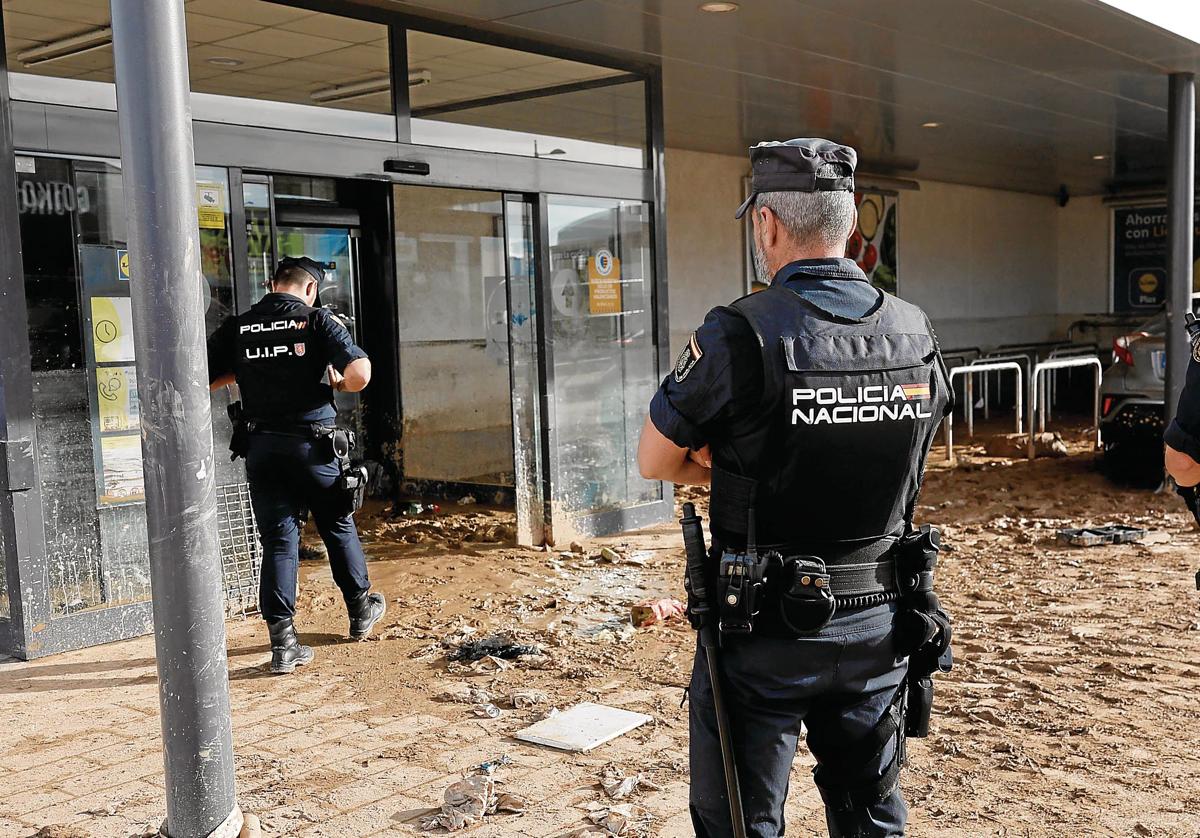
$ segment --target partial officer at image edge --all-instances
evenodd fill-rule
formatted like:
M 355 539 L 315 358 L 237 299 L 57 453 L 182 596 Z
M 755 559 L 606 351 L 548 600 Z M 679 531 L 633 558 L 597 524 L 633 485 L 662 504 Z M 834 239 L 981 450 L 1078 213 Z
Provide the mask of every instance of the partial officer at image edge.
M 346 604 L 351 638 L 364 639 L 386 611 L 384 596 L 371 592 L 366 559 L 353 518 L 365 492 L 365 474 L 349 466 L 355 435 L 336 426 L 334 391 L 359 392 L 367 386 L 372 375 L 370 360 L 332 311 L 316 306 L 325 266 L 307 257 L 282 259 L 269 284 L 269 293 L 243 314 L 227 318 L 207 341 L 211 389 L 237 383 L 242 401 L 230 406 L 235 428 L 230 447 L 235 457 L 244 455 L 252 502 L 263 550 L 259 605 L 271 637 L 271 672 L 285 674 L 313 660 L 313 651 L 299 642 L 294 625 L 300 533 L 309 512 L 326 547 L 333 576 Z
M 1186 374 L 1185 385 L 1181 393 L 1175 416 L 1164 432 L 1164 457 L 1166 470 L 1175 482 L 1177 491 L 1200 527 L 1200 322 L 1192 313 L 1186 313 L 1185 326 L 1189 337 L 1191 357 Z M 1200 590 L 1200 571 L 1196 572 L 1196 587 Z

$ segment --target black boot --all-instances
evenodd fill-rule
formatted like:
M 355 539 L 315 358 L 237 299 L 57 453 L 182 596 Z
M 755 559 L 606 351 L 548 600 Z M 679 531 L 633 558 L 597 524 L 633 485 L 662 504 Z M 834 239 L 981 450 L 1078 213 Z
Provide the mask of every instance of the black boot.
M 313 660 L 314 654 L 311 648 L 299 643 L 291 617 L 268 624 L 271 643 L 272 655 L 270 667 L 273 674 L 290 674 L 297 666 L 305 665 Z
M 364 592 L 347 603 L 348 612 L 350 621 L 350 635 L 352 639 L 361 640 L 367 637 L 374 626 L 384 615 L 386 610 L 385 597 L 380 593 Z

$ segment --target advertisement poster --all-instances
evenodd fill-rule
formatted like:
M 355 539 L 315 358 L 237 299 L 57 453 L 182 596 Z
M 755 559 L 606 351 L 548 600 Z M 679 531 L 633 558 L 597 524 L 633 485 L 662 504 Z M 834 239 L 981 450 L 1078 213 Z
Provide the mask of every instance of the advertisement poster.
M 620 314 L 622 310 L 622 298 L 620 260 L 608 250 L 602 248 L 588 259 L 588 286 L 589 312 L 593 315 L 607 315 Z
M 131 300 L 127 297 L 98 297 L 91 297 L 91 313 L 93 336 L 94 356 L 96 363 L 109 363 L 132 362 L 135 356 L 131 307 Z
M 100 441 L 101 472 L 98 502 L 103 506 L 144 500 L 144 482 L 143 478 L 141 441 L 139 433 L 103 436 Z
M 1114 209 L 1113 222 L 1112 287 L 1112 312 L 1151 312 L 1164 304 L 1166 296 L 1167 276 L 1168 219 L 1166 205 Z M 1200 211 L 1196 216 L 1196 254 L 1200 257 Z M 1193 290 L 1197 290 L 1197 280 L 1200 276 L 1200 259 L 1193 272 Z
M 101 433 L 125 432 L 136 431 L 140 428 L 140 420 L 135 368 L 131 365 L 122 367 L 101 367 L 96 370 L 98 416 Z
M 897 218 L 898 208 L 898 199 L 895 193 L 863 190 L 855 193 L 855 199 L 858 210 L 858 224 L 847 245 L 846 256 L 857 263 L 875 287 L 893 294 L 898 294 Z

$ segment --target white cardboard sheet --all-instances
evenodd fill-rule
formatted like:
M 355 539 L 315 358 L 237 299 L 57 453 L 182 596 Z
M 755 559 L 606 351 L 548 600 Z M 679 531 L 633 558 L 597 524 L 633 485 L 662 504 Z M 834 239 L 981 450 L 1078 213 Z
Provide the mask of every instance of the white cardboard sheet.
M 587 752 L 652 720 L 651 716 L 593 703 L 585 702 L 554 715 L 516 733 L 518 739 L 536 744 L 574 752 Z

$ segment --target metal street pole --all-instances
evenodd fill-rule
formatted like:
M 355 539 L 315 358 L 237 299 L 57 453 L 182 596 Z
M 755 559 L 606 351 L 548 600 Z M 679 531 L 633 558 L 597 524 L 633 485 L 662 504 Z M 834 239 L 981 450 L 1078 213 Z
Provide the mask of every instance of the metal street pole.
M 183 0 L 110 0 L 124 187 L 128 214 L 132 304 L 141 423 L 149 551 L 165 770 L 167 821 L 163 832 L 174 838 L 236 837 L 244 821 L 236 803 L 220 555 L 217 539 L 213 448 L 206 355 L 185 24 Z
M 1168 238 L 1166 368 L 1165 420 L 1168 425 L 1175 415 L 1180 395 L 1184 387 L 1190 356 L 1190 345 L 1184 326 L 1186 313 L 1190 312 L 1193 283 L 1194 200 L 1195 192 L 1195 76 L 1189 73 L 1176 73 L 1169 77 L 1168 137 L 1169 143 L 1168 204 Z

